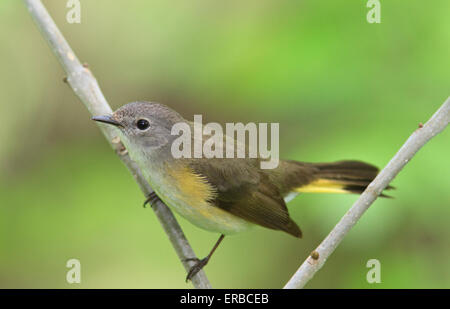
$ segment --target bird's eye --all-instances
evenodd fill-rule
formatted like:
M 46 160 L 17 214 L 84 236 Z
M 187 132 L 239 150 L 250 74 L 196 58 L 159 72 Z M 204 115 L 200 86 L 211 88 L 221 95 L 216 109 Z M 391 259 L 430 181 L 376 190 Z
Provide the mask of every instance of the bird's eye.
M 149 121 L 145 119 L 139 119 L 136 124 L 137 128 L 141 130 L 146 130 L 150 125 Z

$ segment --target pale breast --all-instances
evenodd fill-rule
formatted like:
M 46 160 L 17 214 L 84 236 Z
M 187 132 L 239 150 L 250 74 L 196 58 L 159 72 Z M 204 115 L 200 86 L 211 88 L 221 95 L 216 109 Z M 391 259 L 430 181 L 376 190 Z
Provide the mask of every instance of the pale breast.
M 227 212 L 213 205 L 208 202 L 213 200 L 215 195 L 215 191 L 202 176 L 195 174 L 187 167 L 179 167 L 175 164 L 165 163 L 158 169 L 152 168 L 144 175 L 158 195 L 169 207 L 188 220 L 199 227 L 207 230 L 224 234 L 231 234 L 244 231 L 251 227 L 253 224 Z

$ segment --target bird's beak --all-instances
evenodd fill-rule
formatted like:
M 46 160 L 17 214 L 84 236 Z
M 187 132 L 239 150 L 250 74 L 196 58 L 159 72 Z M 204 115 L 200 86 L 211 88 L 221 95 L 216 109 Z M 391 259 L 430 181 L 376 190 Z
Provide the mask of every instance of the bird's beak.
M 91 118 L 92 120 L 96 121 L 113 125 L 119 127 L 123 127 L 123 125 L 117 121 L 112 118 L 111 116 L 106 115 L 104 116 L 95 116 Z

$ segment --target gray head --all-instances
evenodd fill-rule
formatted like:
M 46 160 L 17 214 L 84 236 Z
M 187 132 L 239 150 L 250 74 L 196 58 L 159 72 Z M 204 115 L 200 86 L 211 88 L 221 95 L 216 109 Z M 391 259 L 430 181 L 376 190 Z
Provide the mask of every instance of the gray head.
M 97 116 L 92 118 L 93 120 L 109 124 L 118 127 L 121 133 L 121 137 L 122 141 L 129 150 L 135 146 L 142 147 L 149 150 L 154 149 L 158 149 L 166 145 L 172 140 L 171 131 L 173 124 L 185 121 L 183 117 L 173 110 L 162 104 L 142 101 L 139 101 L 126 104 L 117 110 L 111 115 Z

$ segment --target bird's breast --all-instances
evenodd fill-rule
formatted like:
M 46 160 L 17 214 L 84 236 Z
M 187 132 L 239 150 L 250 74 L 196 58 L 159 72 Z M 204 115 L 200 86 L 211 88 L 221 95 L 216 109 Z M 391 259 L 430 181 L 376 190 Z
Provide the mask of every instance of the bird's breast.
M 247 230 L 252 224 L 215 206 L 214 199 L 217 193 L 216 188 L 208 182 L 206 178 L 193 172 L 190 168 L 181 164 L 173 162 L 166 162 L 157 168 L 150 168 L 144 175 L 158 195 L 165 203 L 179 214 L 194 224 L 204 229 L 225 234 L 231 234 L 242 231 Z

